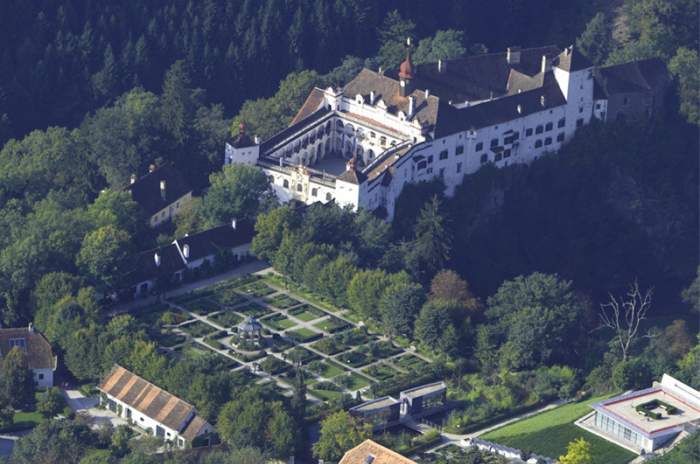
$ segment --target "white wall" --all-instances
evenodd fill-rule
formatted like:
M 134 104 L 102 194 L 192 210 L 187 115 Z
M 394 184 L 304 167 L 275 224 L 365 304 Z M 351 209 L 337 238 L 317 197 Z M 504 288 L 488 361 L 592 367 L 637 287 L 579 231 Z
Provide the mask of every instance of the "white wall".
M 228 141 L 225 146 L 225 157 L 224 164 L 246 164 L 253 165 L 257 162 L 259 155 L 259 145 L 255 145 L 238 149 L 233 147 Z
M 34 380 L 39 388 L 48 388 L 53 386 L 53 370 L 49 368 L 44 368 L 42 369 L 32 369 L 33 375 Z

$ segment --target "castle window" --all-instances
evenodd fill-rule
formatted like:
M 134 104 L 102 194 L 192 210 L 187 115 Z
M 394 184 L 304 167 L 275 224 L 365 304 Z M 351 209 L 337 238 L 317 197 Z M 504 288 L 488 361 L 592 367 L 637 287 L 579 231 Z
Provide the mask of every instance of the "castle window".
M 541 134 L 543 131 L 543 127 L 542 125 L 538 125 L 535 130 L 536 135 L 537 134 Z
M 460 162 L 461 163 L 457 163 L 456 170 L 457 173 L 460 173 L 462 169 L 462 163 Z
M 311 195 L 314 197 L 317 197 L 318 191 L 318 189 L 317 188 L 313 188 L 311 191 Z
M 370 138 L 376 138 L 376 133 L 372 131 L 370 133 Z
M 539 148 L 542 147 L 542 140 L 536 140 L 535 144 L 535 148 Z
M 444 177 L 444 168 L 440 168 L 439 173 L 439 175 L 441 178 Z
M 420 170 L 425 169 L 427 165 L 426 161 L 420 161 L 417 166 L 417 169 Z
M 533 134 L 533 129 L 531 128 L 527 128 L 525 132 L 525 136 L 529 137 L 530 136 Z
M 428 174 L 432 174 L 433 172 L 433 168 L 428 168 L 427 171 Z
M 283 187 L 287 189 L 289 188 L 289 181 L 286 179 L 284 179 L 283 182 Z
M 596 103 L 595 108 L 597 110 L 599 110 L 601 106 L 600 103 Z
M 579 107 L 579 113 L 583 113 L 583 107 Z
M 433 162 L 433 155 L 429 155 L 427 159 L 427 161 L 429 164 Z
M 510 157 L 511 155 L 511 149 L 506 149 L 505 151 L 504 149 L 503 157 L 506 158 Z
M 26 350 L 26 342 L 25 338 L 10 338 L 8 342 L 9 344 L 9 348 L 11 349 L 16 346 L 24 350 Z
M 327 193 L 326 194 L 326 201 L 330 201 L 332 198 L 332 196 L 330 192 L 329 192 Z
M 483 154 L 480 159 L 481 164 L 484 164 L 488 162 L 488 156 L 487 154 Z
M 478 152 L 482 150 L 483 148 L 483 142 L 478 142 L 475 147 L 475 151 Z
M 444 150 L 440 152 L 439 157 L 440 160 L 444 160 L 448 158 L 448 151 L 446 150 Z
M 576 127 L 579 128 L 583 126 L 584 120 L 583 118 L 579 118 L 581 119 L 577 119 L 576 123 Z
M 387 141 L 386 137 L 382 136 L 381 138 L 380 136 L 380 144 L 383 146 L 385 146 L 387 142 Z
M 455 151 L 456 155 L 460 155 L 464 153 L 464 146 L 462 145 L 458 145 Z
M 502 155 L 501 153 L 497 153 L 495 156 L 495 161 L 497 162 L 501 160 L 502 159 Z
M 544 142 L 544 145 L 551 145 L 552 143 L 552 139 L 551 137 L 547 137 Z
M 551 131 L 553 128 L 553 124 L 552 122 L 548 122 L 545 127 L 545 131 Z
M 499 139 L 497 138 L 493 139 L 491 139 L 490 143 L 490 147 L 496 147 L 498 145 Z
M 515 131 L 512 136 L 513 141 L 514 140 L 518 140 L 519 138 L 519 131 Z
M 565 134 L 563 132 L 558 134 L 556 139 L 558 143 L 559 142 L 563 142 L 565 137 Z
M 623 100 L 623 105 L 627 105 L 629 103 L 629 99 L 628 97 L 624 97 Z
M 560 118 L 557 125 L 558 128 L 561 128 L 565 126 L 565 118 Z

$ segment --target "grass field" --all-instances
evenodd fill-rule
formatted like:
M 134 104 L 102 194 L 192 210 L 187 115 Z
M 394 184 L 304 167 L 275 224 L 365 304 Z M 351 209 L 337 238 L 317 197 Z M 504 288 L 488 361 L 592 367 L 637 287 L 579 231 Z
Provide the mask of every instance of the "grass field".
M 591 444 L 592 464 L 623 464 L 634 458 L 634 454 L 586 431 L 576 426 L 573 422 L 591 411 L 590 405 L 610 396 L 606 395 L 575 403 L 568 404 L 492 431 L 480 437 L 486 440 L 513 447 L 534 452 L 555 459 L 566 452 L 567 444 L 577 438 L 582 437 Z

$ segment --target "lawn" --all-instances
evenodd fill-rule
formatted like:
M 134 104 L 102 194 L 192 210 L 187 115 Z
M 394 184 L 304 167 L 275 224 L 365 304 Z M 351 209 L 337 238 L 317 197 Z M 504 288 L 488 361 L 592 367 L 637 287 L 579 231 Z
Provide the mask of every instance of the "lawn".
M 315 361 L 308 364 L 307 368 L 318 375 L 329 379 L 345 373 L 345 371 L 342 367 L 335 363 L 331 361 Z
M 233 312 L 229 311 L 225 311 L 217 314 L 213 316 L 208 316 L 208 320 L 209 319 L 218 324 L 224 327 L 232 327 L 237 325 L 242 319 L 240 316 Z
M 287 331 L 286 334 L 293 339 L 299 343 L 306 343 L 317 339 L 323 336 L 322 335 L 304 327 L 294 330 Z
M 429 363 L 411 354 L 407 354 L 397 358 L 393 358 L 389 361 L 393 364 L 407 371 L 414 371 L 421 370 L 426 367 Z
M 309 389 L 309 393 L 316 397 L 326 401 L 329 401 L 341 398 L 345 394 L 340 391 L 328 390 L 319 388 L 317 389 L 312 387 Z
M 270 287 L 263 282 L 259 281 L 243 286 L 238 290 L 242 293 L 259 298 L 269 295 L 276 292 L 276 290 Z
M 364 369 L 363 372 L 376 379 L 383 381 L 385 381 L 396 376 L 400 374 L 396 369 L 392 367 L 385 363 L 380 363 Z
M 349 324 L 341 319 L 332 316 L 327 319 L 317 322 L 313 326 L 327 332 L 332 333 L 338 332 L 350 326 Z
M 315 359 L 319 359 L 318 355 L 300 346 L 298 346 L 283 354 L 283 357 L 287 360 L 293 363 L 299 362 L 305 364 Z
M 302 303 L 284 294 L 277 294 L 277 295 L 265 297 L 264 300 L 269 304 L 277 308 L 282 309 L 287 309 L 298 305 Z
M 194 322 L 188 323 L 180 326 L 179 329 L 189 334 L 193 337 L 201 337 L 217 330 L 210 325 L 200 321 L 196 321 Z
M 326 315 L 326 313 L 309 305 L 305 305 L 300 307 L 291 309 L 287 312 L 295 317 L 300 320 L 307 322 L 317 319 Z
M 215 302 L 207 298 L 201 298 L 183 303 L 179 305 L 191 312 L 201 315 L 220 310 L 220 306 Z
M 267 309 L 253 302 L 249 302 L 241 307 L 237 307 L 234 311 L 253 317 L 258 318 L 262 316 L 271 312 Z
M 492 431 L 480 437 L 487 440 L 525 450 L 529 450 L 548 457 L 556 458 L 565 453 L 567 444 L 575 439 L 582 437 L 591 444 L 592 464 L 623 464 L 634 458 L 634 454 L 588 432 L 576 426 L 573 422 L 591 411 L 590 404 L 597 402 L 610 396 L 606 395 L 581 402 L 568 404 Z
M 25 412 L 21 411 L 19 412 L 15 412 L 13 418 L 13 424 L 9 427 L 0 429 L 0 433 L 6 433 L 20 431 L 30 429 L 36 426 L 43 420 L 43 416 L 38 411 Z
M 370 380 L 363 376 L 354 373 L 350 373 L 336 378 L 335 377 L 334 382 L 341 385 L 349 390 L 356 390 L 360 389 L 369 385 Z
M 291 328 L 298 324 L 283 315 L 279 314 L 263 319 L 259 321 L 273 329 L 280 331 Z

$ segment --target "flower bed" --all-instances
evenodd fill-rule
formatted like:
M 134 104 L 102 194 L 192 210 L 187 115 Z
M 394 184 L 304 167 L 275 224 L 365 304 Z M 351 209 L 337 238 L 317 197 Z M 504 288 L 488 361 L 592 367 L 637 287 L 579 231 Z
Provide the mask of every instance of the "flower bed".
M 322 330 L 327 332 L 332 333 L 338 332 L 347 328 L 351 325 L 350 324 L 341 319 L 332 316 L 328 318 L 314 324 L 314 326 Z
M 323 317 L 327 315 L 325 312 L 310 305 L 303 305 L 303 306 L 291 309 L 287 312 L 295 317 L 300 320 L 307 322 Z
M 216 331 L 217 330 L 207 324 L 200 321 L 195 321 L 179 326 L 179 329 L 183 331 L 196 338 L 204 336 Z

